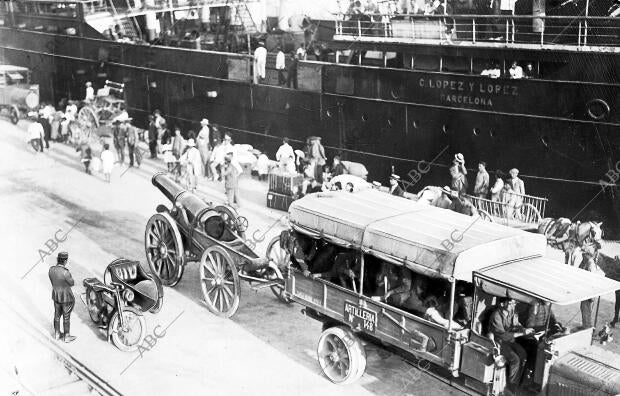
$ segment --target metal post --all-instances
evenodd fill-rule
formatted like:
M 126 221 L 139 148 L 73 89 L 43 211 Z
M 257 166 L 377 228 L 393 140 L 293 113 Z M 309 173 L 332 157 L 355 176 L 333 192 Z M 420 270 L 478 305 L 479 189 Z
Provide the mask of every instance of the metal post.
M 360 268 L 359 283 L 360 281 L 359 294 L 361 296 L 363 296 L 364 273 L 365 266 L 364 255 L 363 251 L 360 250 Z
M 387 67 L 387 56 L 386 52 L 383 52 L 383 66 L 386 67 Z
M 476 27 L 475 18 L 473 18 L 472 21 L 472 43 L 475 44 L 476 42 Z
M 588 27 L 588 23 L 587 18 L 584 22 L 584 29 L 583 40 L 583 44 L 584 46 L 587 45 Z
M 578 46 L 581 46 L 582 27 L 582 23 L 583 22 L 579 21 L 578 30 Z
M 362 35 L 361 24 L 361 20 L 358 19 L 358 36 L 360 39 Z
M 543 25 L 541 30 L 540 39 L 540 45 L 543 46 L 544 44 L 544 33 L 546 22 L 545 24 L 546 20 L 544 18 L 542 24 Z
M 456 282 L 454 278 L 451 278 L 450 281 L 451 285 L 450 296 L 450 303 L 449 316 L 448 321 L 449 319 L 448 331 L 449 333 L 452 329 L 453 323 L 454 310 L 455 292 L 455 284 Z
M 506 19 L 506 23 L 505 27 L 506 26 L 505 30 L 506 38 L 506 43 L 510 42 L 509 41 L 509 24 L 508 19 Z
M 600 304 L 600 295 L 597 299 L 595 315 L 594 321 L 593 325 L 595 331 L 596 329 L 598 316 Z

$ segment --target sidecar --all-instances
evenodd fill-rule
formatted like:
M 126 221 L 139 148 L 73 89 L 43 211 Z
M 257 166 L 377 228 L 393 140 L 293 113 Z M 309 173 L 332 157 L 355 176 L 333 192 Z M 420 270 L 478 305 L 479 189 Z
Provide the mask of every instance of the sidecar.
M 158 313 L 163 304 L 163 287 L 158 277 L 144 270 L 138 261 L 120 258 L 110 263 L 105 270 L 103 282 L 96 278 L 85 278 L 83 284 L 86 290 L 86 303 L 90 316 L 94 323 L 107 332 L 108 340 L 111 340 L 116 347 L 123 351 L 135 351 L 143 341 L 147 333 L 146 324 L 143 314 L 145 312 Z

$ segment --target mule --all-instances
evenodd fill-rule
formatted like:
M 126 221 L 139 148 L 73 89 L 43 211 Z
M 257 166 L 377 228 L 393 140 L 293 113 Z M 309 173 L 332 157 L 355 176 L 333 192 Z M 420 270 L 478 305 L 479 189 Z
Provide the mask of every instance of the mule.
M 595 261 L 597 266 L 604 272 L 606 277 L 620 282 L 620 258 L 617 256 L 611 257 L 599 252 L 595 257 Z M 613 328 L 619 322 L 620 306 L 620 290 L 615 290 L 615 301 L 614 316 L 610 324 Z
M 592 246 L 596 253 L 602 246 L 602 222 L 587 221 L 582 223 L 578 221 L 574 223 L 570 220 L 566 218 L 543 218 L 539 224 L 537 232 L 546 236 L 548 244 L 553 247 L 564 251 L 565 255 L 565 264 L 569 263 L 573 264 L 576 262 L 574 252 L 576 248 L 580 248 L 584 246 Z

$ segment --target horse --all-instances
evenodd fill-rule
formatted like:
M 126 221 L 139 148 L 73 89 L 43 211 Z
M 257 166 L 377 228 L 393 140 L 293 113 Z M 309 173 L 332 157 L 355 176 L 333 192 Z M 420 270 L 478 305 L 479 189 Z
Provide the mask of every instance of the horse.
M 592 246 L 596 253 L 602 246 L 602 222 L 587 221 L 583 223 L 579 222 L 574 223 L 570 220 L 566 218 L 545 218 L 540 221 L 537 232 L 546 236 L 548 244 L 553 247 L 564 251 L 566 265 L 570 260 L 573 265 L 576 261 L 571 259 L 574 255 L 576 248 L 580 248 L 584 246 Z
M 605 273 L 605 276 L 616 281 L 620 281 L 620 259 L 617 255 L 613 258 L 604 254 L 600 252 L 595 256 L 595 262 L 598 267 Z M 615 290 L 615 303 L 614 316 L 609 325 L 614 328 L 616 323 L 620 322 L 619 318 L 620 310 L 620 290 Z

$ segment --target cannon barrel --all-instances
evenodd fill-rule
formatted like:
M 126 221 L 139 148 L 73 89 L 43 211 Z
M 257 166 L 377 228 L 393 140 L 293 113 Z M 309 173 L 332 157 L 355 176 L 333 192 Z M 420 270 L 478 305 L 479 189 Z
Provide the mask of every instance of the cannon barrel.
M 152 184 L 156 187 L 173 203 L 174 203 L 177 196 L 181 193 L 185 191 L 184 189 L 167 175 L 166 172 L 157 172 L 152 178 Z
M 211 207 L 212 206 L 194 194 L 184 189 L 172 179 L 164 172 L 159 172 L 152 177 L 152 184 L 156 187 L 174 204 L 178 203 L 182 207 L 189 211 L 194 216 L 198 215 L 199 212 L 205 208 Z

